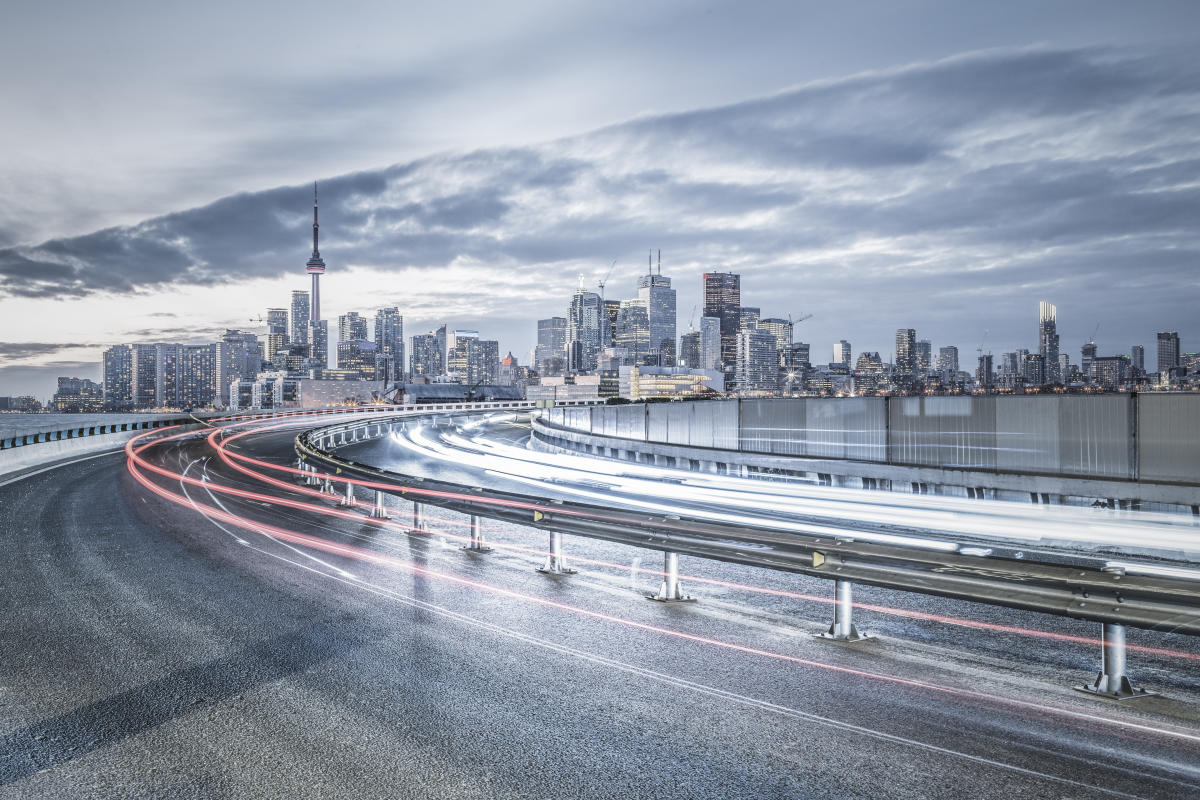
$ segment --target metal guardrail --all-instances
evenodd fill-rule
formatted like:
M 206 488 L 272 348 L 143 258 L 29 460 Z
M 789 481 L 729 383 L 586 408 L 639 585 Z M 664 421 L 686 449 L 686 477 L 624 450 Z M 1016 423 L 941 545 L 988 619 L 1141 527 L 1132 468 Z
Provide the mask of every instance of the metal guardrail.
M 295 437 L 295 450 L 303 462 L 324 467 L 336 480 L 365 483 L 371 488 L 421 504 L 432 504 L 458 512 L 547 530 L 686 555 L 797 573 L 842 582 L 852 582 L 1102 623 L 1107 627 L 1121 625 L 1200 636 L 1200 583 L 1178 578 L 1126 574 L 1120 570 L 948 553 L 895 545 L 854 541 L 852 532 L 845 537 L 823 537 L 672 515 L 657 515 L 481 488 L 396 473 L 338 457 L 329 451 L 336 445 L 386 436 L 394 422 L 383 418 L 309 430 Z
M 33 432 L 0 438 L 0 451 L 4 451 L 39 444 L 151 429 L 195 422 L 195 418 L 188 416 L 180 417 L 158 417 L 141 421 L 129 421 L 117 423 L 83 425 Z

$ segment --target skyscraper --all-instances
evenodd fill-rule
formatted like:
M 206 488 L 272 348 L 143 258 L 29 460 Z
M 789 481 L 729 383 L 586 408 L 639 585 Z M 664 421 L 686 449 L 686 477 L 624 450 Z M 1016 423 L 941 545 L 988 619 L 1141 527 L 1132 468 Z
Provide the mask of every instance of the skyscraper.
M 177 390 L 178 405 L 182 408 L 202 408 L 212 406 L 215 400 L 216 380 L 216 344 L 205 344 L 203 345 L 184 345 L 179 348 L 179 360 L 177 370 L 178 385 Z
M 633 364 L 644 365 L 650 360 L 651 343 L 648 311 L 642 300 L 621 300 L 617 323 L 613 338 L 613 345 L 627 350 Z
M 582 282 L 575 292 L 569 307 L 566 348 L 567 352 L 567 368 L 572 371 L 583 373 L 589 373 L 597 370 L 601 339 L 601 320 L 602 308 L 600 296 L 583 288 Z
M 727 385 L 731 384 L 735 377 L 738 354 L 738 333 L 740 326 L 741 308 L 740 275 L 733 273 L 704 273 L 703 278 L 703 290 L 704 298 L 703 311 L 704 317 L 713 317 L 719 320 L 721 347 L 721 364 L 719 368 L 725 372 Z
M 1042 357 L 1045 368 L 1045 383 L 1057 383 L 1063 380 L 1059 366 L 1059 337 L 1056 330 L 1056 307 L 1052 304 L 1042 301 L 1039 308 L 1039 347 L 1038 352 Z
M 329 347 L 328 320 L 314 320 L 309 323 L 310 358 L 309 362 L 312 369 L 327 369 L 329 361 Z
M 833 345 L 833 351 L 830 366 L 840 365 L 849 370 L 852 363 L 852 348 L 850 343 L 845 340 L 841 340 Z
M 1178 332 L 1157 332 L 1157 369 L 1160 374 L 1165 374 L 1172 368 L 1179 366 L 1180 360 L 1180 341 Z
M 916 334 L 915 329 L 898 329 L 896 333 L 895 347 L 894 379 L 897 384 L 911 383 L 914 378 L 916 367 Z
M 1081 373 L 1086 380 L 1091 377 L 1091 365 L 1096 356 L 1097 350 L 1097 346 L 1094 341 L 1090 341 L 1081 347 Z
M 404 355 L 403 318 L 396 306 L 377 310 L 375 321 L 375 337 L 376 353 L 382 370 L 377 379 L 393 382 L 402 382 L 405 363 Z
M 483 384 L 494 384 L 498 380 L 499 364 L 499 346 L 497 340 L 480 340 L 478 331 L 457 329 L 448 340 L 447 372 L 456 374 L 460 382 L 471 388 Z
M 104 350 L 102 365 L 103 407 L 105 411 L 127 411 L 133 408 L 132 383 L 132 352 L 130 346 L 118 345 Z
M 155 363 L 155 406 L 162 408 L 179 408 L 178 398 L 179 358 L 179 344 L 156 344 Z
M 916 363 L 916 372 L 918 376 L 923 378 L 932 367 L 932 344 L 930 340 L 917 340 L 915 353 Z
M 290 327 L 290 343 L 294 345 L 304 345 L 309 343 L 308 331 L 311 318 L 309 292 L 301 290 L 292 291 Z
M 338 322 L 338 341 L 364 340 L 369 339 L 367 319 L 357 312 L 352 311 L 339 317 Z
M 1145 374 L 1145 350 L 1143 345 L 1133 345 L 1131 348 L 1130 365 L 1133 372 L 1134 376 L 1140 376 Z
M 284 336 L 286 344 L 289 332 L 288 317 L 288 311 L 284 308 L 269 308 L 267 311 L 267 335 L 278 334 Z
M 942 375 L 943 380 L 950 380 L 959 370 L 959 354 L 957 346 L 943 346 L 939 350 L 936 366 L 937 371 Z
M 337 369 L 357 372 L 357 379 L 370 381 L 378 380 L 376 365 L 377 348 L 374 342 L 364 339 L 351 339 L 338 342 L 336 351 L 337 359 Z
M 692 369 L 701 368 L 710 368 L 702 366 L 701 358 L 700 331 L 691 331 L 681 336 L 678 362 L 679 366 Z
M 989 353 L 985 354 L 981 354 L 978 359 L 978 366 L 976 372 L 976 379 L 979 387 L 986 392 L 990 392 L 994 384 L 993 359 L 992 354 Z
M 648 321 L 648 356 L 660 366 L 675 366 L 675 356 L 677 323 L 676 306 L 676 291 L 671 288 L 671 279 L 661 275 L 661 251 L 659 251 L 659 266 L 657 275 L 652 272 L 640 278 L 638 286 L 638 299 L 646 309 Z
M 134 344 L 131 348 L 132 353 L 131 364 L 131 391 L 133 408 L 140 410 L 153 408 L 157 400 L 157 346 L 153 344 Z
M 736 364 L 736 382 L 738 392 L 744 394 L 759 394 L 774 393 L 777 388 L 779 373 L 779 363 L 775 337 L 766 332 L 753 327 L 742 329 L 737 336 L 738 348 Z
M 701 363 L 696 365 L 703 369 L 722 371 L 722 345 L 721 320 L 717 317 L 703 316 L 700 320 L 700 347 Z
M 317 185 L 314 181 L 313 249 L 311 257 L 306 264 L 306 270 L 312 277 L 311 310 L 311 321 L 315 323 L 320 320 L 320 305 L 319 278 L 326 271 L 326 266 L 319 253 L 318 241 L 319 235 L 317 192 Z
M 534 354 L 535 366 L 541 376 L 555 376 L 562 373 L 565 365 L 565 356 L 567 319 L 563 317 L 552 317 L 537 321 L 537 343 Z
M 767 318 L 758 320 L 758 328 L 765 331 L 775 337 L 777 351 L 788 351 L 792 343 L 793 333 L 793 327 L 791 322 L 785 319 L 777 318 Z
M 761 314 L 761 309 L 757 307 L 742 306 L 739 310 L 739 329 L 756 328 L 759 322 Z
M 431 378 L 443 374 L 444 368 L 441 343 L 436 333 L 431 333 L 412 336 L 411 344 L 410 373 L 414 379 L 421 377 Z

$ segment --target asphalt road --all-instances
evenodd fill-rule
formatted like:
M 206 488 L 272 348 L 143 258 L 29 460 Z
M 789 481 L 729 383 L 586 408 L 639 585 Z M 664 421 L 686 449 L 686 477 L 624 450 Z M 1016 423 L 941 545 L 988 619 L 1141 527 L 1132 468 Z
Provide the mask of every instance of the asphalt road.
M 879 639 L 850 647 L 811 638 L 829 622 L 824 582 L 728 565 L 684 561 L 684 575 L 774 591 L 698 582 L 685 584 L 700 602 L 665 606 L 640 598 L 656 586 L 657 554 L 572 538 L 566 543 L 581 572 L 565 578 L 536 573 L 543 534 L 495 524 L 486 531 L 498 549 L 483 556 L 458 550 L 465 520 L 430 509 L 430 536 L 404 533 L 405 504 L 392 500 L 398 523 L 387 527 L 226 494 L 156 475 L 154 485 L 237 515 L 348 548 L 343 554 L 287 542 L 164 500 L 133 480 L 120 453 L 84 461 L 0 486 L 0 600 L 0 797 L 945 797 L 1194 797 L 1200 794 L 1200 650 L 1191 639 L 1130 631 L 1131 643 L 1178 653 L 1130 652 L 1133 675 L 1164 695 L 1121 706 L 1078 694 L 1069 686 L 1092 678 L 1099 647 L 1019 632 L 1095 637 L 1094 626 L 867 588 L 855 599 L 879 606 L 1012 626 L 1013 632 L 986 631 L 890 613 L 859 614 Z M 225 466 L 199 438 L 151 448 L 148 460 L 194 479 L 331 508 L 332 504 L 264 484 Z M 239 449 L 282 463 L 290 460 L 290 432 L 243 438 Z

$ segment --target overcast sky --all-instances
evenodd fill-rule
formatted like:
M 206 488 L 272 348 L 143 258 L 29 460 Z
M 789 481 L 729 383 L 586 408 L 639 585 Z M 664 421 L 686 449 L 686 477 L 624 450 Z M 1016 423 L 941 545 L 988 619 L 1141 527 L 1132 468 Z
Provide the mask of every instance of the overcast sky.
M 680 332 L 686 331 L 703 271 L 732 269 L 743 274 L 743 302 L 773 316 L 815 314 L 796 331 L 822 363 L 837 338 L 890 357 L 896 327 L 913 327 L 936 346 L 956 344 L 967 366 L 980 345 L 995 352 L 1036 345 L 1037 302 L 1056 302 L 1063 350 L 1077 362 L 1080 345 L 1094 334 L 1103 354 L 1152 347 L 1155 330 L 1180 329 L 1185 350 L 1200 349 L 1200 3 L 1109 2 L 605 3 L 586 11 L 577 3 L 252 3 L 215 1 L 202 4 L 9 2 L 0 38 L 0 394 L 51 394 L 55 375 L 97 376 L 100 349 L 119 341 L 212 341 L 227 327 L 258 329 L 257 317 L 306 285 L 311 181 L 321 179 L 325 316 L 398 304 L 409 336 L 446 322 L 496 337 L 525 363 L 539 317 L 563 313 L 580 273 L 591 286 L 617 261 L 607 297 L 629 297 L 650 248 L 663 250 L 663 269 L 679 289 Z

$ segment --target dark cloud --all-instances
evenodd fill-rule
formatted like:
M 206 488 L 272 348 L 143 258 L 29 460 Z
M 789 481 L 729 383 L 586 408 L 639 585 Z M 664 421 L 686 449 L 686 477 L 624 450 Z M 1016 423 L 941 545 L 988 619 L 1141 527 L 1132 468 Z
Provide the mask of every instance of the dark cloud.
M 97 345 L 91 344 L 40 343 L 36 342 L 0 342 L 0 359 L 6 360 L 16 360 L 51 355 L 68 349 L 81 348 L 91 348 Z

